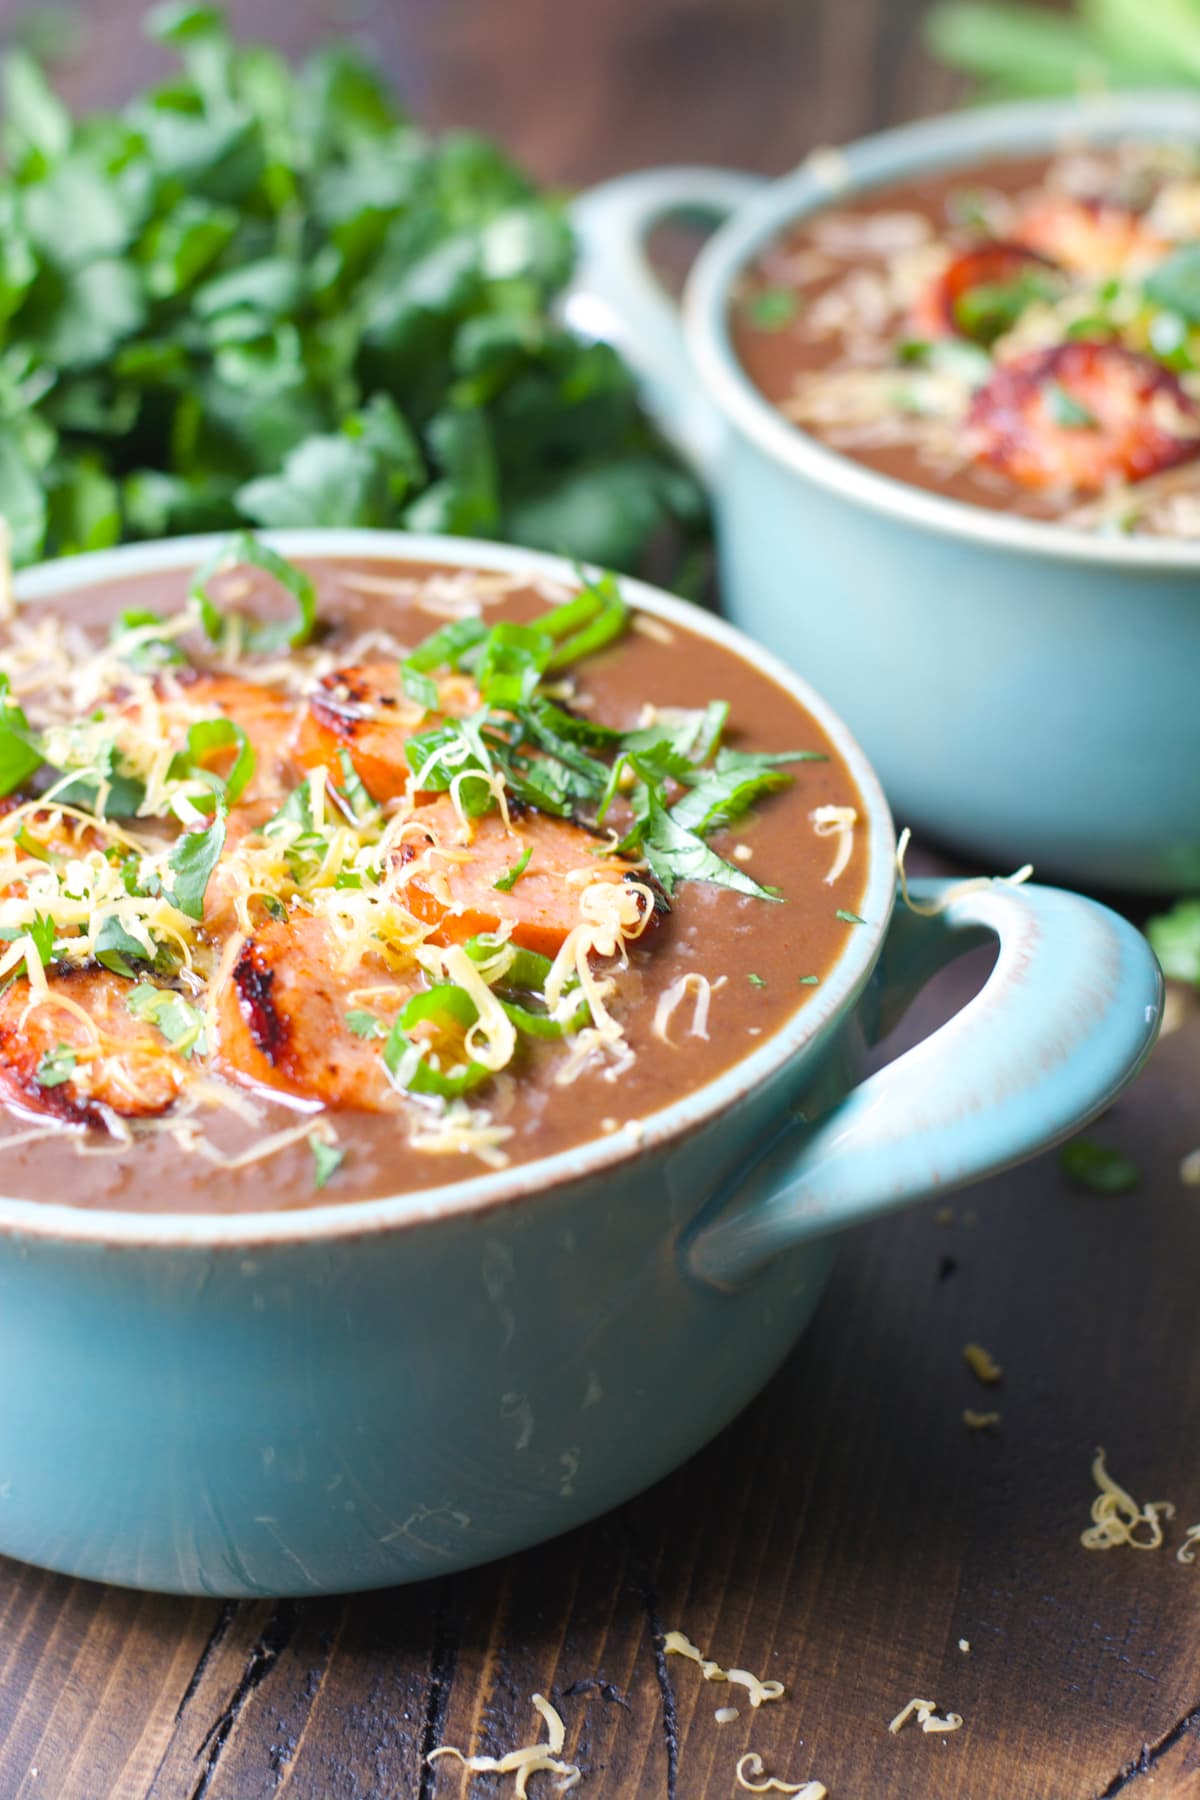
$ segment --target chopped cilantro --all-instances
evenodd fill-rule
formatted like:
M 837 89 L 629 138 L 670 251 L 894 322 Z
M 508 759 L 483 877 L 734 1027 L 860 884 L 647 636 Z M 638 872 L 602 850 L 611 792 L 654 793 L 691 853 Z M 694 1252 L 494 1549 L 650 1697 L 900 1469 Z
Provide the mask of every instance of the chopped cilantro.
M 743 311 L 750 323 L 758 329 L 772 331 L 781 329 L 794 321 L 802 309 L 802 296 L 793 289 L 782 287 L 773 287 L 761 290 L 749 296 L 744 302 Z
M 1179 900 L 1167 913 L 1150 918 L 1146 926 L 1146 934 L 1165 974 L 1170 978 L 1200 984 L 1200 897 Z
M 75 1072 L 77 1064 L 76 1054 L 73 1048 L 61 1042 L 41 1055 L 36 1070 L 36 1079 L 43 1088 L 51 1088 L 59 1086 L 70 1080 Z
M 1134 1164 L 1122 1154 L 1085 1138 L 1077 1138 L 1064 1146 L 1059 1153 L 1059 1165 L 1062 1172 L 1075 1185 L 1094 1191 L 1115 1193 L 1131 1191 L 1139 1185 L 1140 1173 Z
M 1098 422 L 1094 414 L 1077 400 L 1056 381 L 1048 381 L 1042 389 L 1042 397 L 1047 412 L 1055 425 L 1068 429 L 1096 429 Z
M 183 995 L 170 988 L 159 987 L 150 982 L 139 982 L 126 996 L 126 1007 L 134 1017 L 154 1025 L 174 1048 L 187 1057 L 206 1053 L 205 1014 L 187 1001 Z
M 347 1012 L 345 1022 L 352 1035 L 363 1040 L 370 1040 L 386 1036 L 386 1030 L 382 1022 L 375 1014 L 363 1009 L 352 1009 Z
M 526 872 L 533 854 L 533 848 L 530 844 L 524 851 L 516 864 L 512 865 L 505 874 L 492 884 L 495 889 L 505 892 L 511 892 L 522 875 Z
M 1150 272 L 1143 285 L 1146 298 L 1156 305 L 1178 315 L 1190 324 L 1200 323 L 1200 245 L 1192 243 L 1182 246 L 1171 253 Z
M 225 842 L 226 828 L 224 812 L 218 808 L 217 816 L 207 828 L 182 832 L 173 847 L 167 860 L 169 875 L 169 895 L 175 905 L 191 919 L 198 921 L 203 919 L 205 895 L 209 879 L 218 862 Z
M 209 639 L 216 643 L 228 642 L 231 621 L 210 598 L 208 588 L 216 576 L 242 565 L 251 565 L 265 571 L 294 600 L 295 608 L 291 619 L 247 623 L 242 642 L 250 652 L 276 653 L 305 644 L 312 635 L 316 621 L 316 591 L 311 576 L 248 533 L 242 533 L 219 547 L 193 576 L 188 596 Z
M 10 794 L 41 766 L 43 757 L 36 747 L 23 710 L 10 696 L 8 675 L 0 672 L 0 797 Z
M 816 975 L 808 974 L 810 975 L 804 975 L 798 978 L 799 985 L 818 985 L 820 978 Z
M 346 1150 L 327 1143 L 315 1133 L 309 1135 L 308 1142 L 314 1159 L 314 1185 L 317 1190 L 323 1189 L 341 1166 L 346 1156 Z
M 756 973 L 750 972 L 747 977 L 749 983 L 755 987 L 761 989 L 767 986 L 766 980 L 760 975 Z
M 134 978 L 135 971 L 130 962 L 130 958 L 145 960 L 148 954 L 145 945 L 124 930 L 115 914 L 105 918 L 95 939 L 93 948 L 96 960 L 100 965 L 125 978 Z
M 850 910 L 839 908 L 836 912 L 837 919 L 843 922 L 857 924 L 865 924 L 866 922 L 861 916 Z

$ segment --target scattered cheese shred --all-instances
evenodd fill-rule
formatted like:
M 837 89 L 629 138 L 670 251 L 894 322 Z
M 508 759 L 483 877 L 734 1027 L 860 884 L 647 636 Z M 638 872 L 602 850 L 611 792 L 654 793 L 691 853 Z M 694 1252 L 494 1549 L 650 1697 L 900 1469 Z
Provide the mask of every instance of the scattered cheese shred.
M 972 1342 L 965 1345 L 963 1349 L 963 1356 L 972 1372 L 980 1382 L 987 1385 L 996 1384 L 1001 1380 L 1003 1371 L 988 1351 L 978 1344 Z
M 939 1716 L 937 1710 L 937 1703 L 917 1698 L 908 1702 L 887 1726 L 890 1733 L 896 1734 L 914 1717 L 924 1733 L 947 1733 L 960 1729 L 964 1722 L 962 1716 L 952 1712 Z
M 427 1760 L 430 1764 L 445 1756 L 456 1758 L 468 1771 L 517 1775 L 513 1790 L 516 1800 L 527 1800 L 527 1785 L 532 1775 L 541 1772 L 553 1773 L 563 1778 L 555 1785 L 561 1793 L 575 1786 L 582 1777 L 578 1765 L 558 1760 L 565 1742 L 565 1724 L 557 1710 L 539 1694 L 532 1695 L 532 1705 L 547 1727 L 547 1741 L 513 1750 L 498 1758 L 481 1755 L 468 1756 L 454 1746 L 440 1746 L 429 1753 Z
M 968 1408 L 963 1411 L 963 1422 L 969 1429 L 978 1431 L 990 1428 L 999 1424 L 1001 1415 L 996 1411 L 978 1411 Z
M 969 1654 L 971 1649 L 970 1642 L 965 1638 L 958 1639 L 958 1650 L 964 1654 Z
M 689 996 L 694 996 L 695 1004 L 689 1035 L 708 1040 L 708 1017 L 712 994 L 726 984 L 727 977 L 721 976 L 714 981 L 695 971 L 683 975 L 661 994 L 657 1004 L 652 1025 L 653 1034 L 670 1046 L 669 1025 L 676 1010 Z
M 740 1716 L 739 1709 L 731 1706 L 725 1706 L 715 1709 L 714 1716 L 717 1723 L 724 1724 L 733 1722 Z
M 816 835 L 820 837 L 834 836 L 837 840 L 833 863 L 824 878 L 826 885 L 833 885 L 845 870 L 852 854 L 854 831 L 858 818 L 857 808 L 848 806 L 824 805 L 813 810 L 809 815 Z
M 1138 1550 L 1155 1550 L 1163 1544 L 1162 1520 L 1174 1518 L 1175 1506 L 1168 1502 L 1152 1502 L 1140 1507 L 1128 1492 L 1107 1473 L 1104 1448 L 1098 1447 L 1092 1465 L 1092 1476 L 1100 1491 L 1090 1507 L 1093 1525 L 1082 1533 L 1080 1541 L 1085 1549 L 1098 1551 L 1126 1545 Z M 1136 1535 L 1140 1527 L 1145 1527 L 1149 1535 L 1142 1538 Z
M 1176 1554 L 1176 1560 L 1182 1564 L 1195 1563 L 1197 1547 L 1200 1543 L 1200 1523 L 1186 1528 L 1185 1533 L 1185 1543 L 1180 1546 Z
M 724 1669 L 718 1663 L 704 1657 L 700 1650 L 681 1632 L 673 1630 L 666 1633 L 663 1642 L 664 1653 L 683 1656 L 697 1663 L 705 1681 L 726 1681 L 747 1688 L 751 1706 L 756 1708 L 764 1703 L 781 1698 L 784 1692 L 784 1685 L 777 1680 L 762 1681 L 752 1673 L 741 1669 Z
M 738 1761 L 736 1768 L 737 1786 L 750 1793 L 777 1792 L 798 1797 L 798 1800 L 827 1800 L 828 1789 L 820 1782 L 813 1780 L 797 1783 L 789 1783 L 775 1777 L 764 1777 L 765 1767 L 762 1757 L 757 1753 L 752 1751 L 744 1754 Z
M 899 835 L 896 852 L 896 869 L 903 902 L 908 910 L 920 916 L 931 917 L 940 915 L 957 899 L 969 893 L 986 890 L 997 884 L 1011 886 L 1023 885 L 1033 876 L 1033 864 L 1026 864 L 1009 876 L 987 877 L 974 877 L 955 884 L 940 895 L 936 901 L 928 902 L 914 900 L 909 893 L 905 864 L 907 853 L 911 840 L 911 828 L 905 827 Z

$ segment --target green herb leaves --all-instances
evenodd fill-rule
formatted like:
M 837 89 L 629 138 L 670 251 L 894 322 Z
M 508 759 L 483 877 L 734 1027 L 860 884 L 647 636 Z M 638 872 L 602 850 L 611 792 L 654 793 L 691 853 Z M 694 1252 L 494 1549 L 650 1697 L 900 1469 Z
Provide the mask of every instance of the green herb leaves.
M 243 648 L 252 653 L 273 654 L 308 643 L 316 622 L 316 590 L 308 574 L 251 535 L 244 532 L 216 550 L 194 575 L 188 596 L 210 641 L 222 644 L 229 639 L 231 621 L 212 600 L 207 589 L 215 578 L 240 565 L 250 565 L 265 571 L 294 601 L 294 610 L 290 619 L 249 624 L 242 637 Z
M 1095 429 L 1098 423 L 1094 414 L 1074 397 L 1059 383 L 1052 380 L 1044 384 L 1041 391 L 1044 407 L 1054 425 L 1065 429 Z
M 317 1190 L 323 1189 L 341 1166 L 346 1156 L 346 1150 L 329 1143 L 315 1133 L 311 1133 L 307 1139 L 313 1158 L 314 1166 L 313 1183 Z
M 163 85 L 141 93 L 120 115 L 73 122 L 27 55 L 3 62 L 3 172 L 0 176 L 0 315 L 4 374 L 21 391 L 0 409 L 0 500 L 20 562 L 136 537 L 254 525 L 400 526 L 501 536 L 627 565 L 667 519 L 698 530 L 704 511 L 695 483 L 664 454 L 641 413 L 631 376 L 608 345 L 578 342 L 558 321 L 554 304 L 570 273 L 574 248 L 561 202 L 540 196 L 492 144 L 462 132 L 431 142 L 402 114 L 370 65 L 346 46 L 325 50 L 296 72 L 270 51 L 233 44 L 216 9 L 184 6 L 152 14 L 151 29 L 185 65 Z
M 62 1085 L 73 1077 L 76 1069 L 77 1060 L 75 1051 L 66 1044 L 60 1043 L 42 1054 L 36 1068 L 36 1079 L 43 1088 L 52 1088 Z
M 176 841 L 167 860 L 169 875 L 167 884 L 169 895 L 175 905 L 191 919 L 201 921 L 204 915 L 204 899 L 210 877 L 218 862 L 225 842 L 226 826 L 224 811 L 219 807 L 213 822 L 204 829 L 185 831 Z
M 1064 1175 L 1077 1186 L 1098 1192 L 1119 1193 L 1131 1191 L 1140 1184 L 1140 1172 L 1122 1153 L 1083 1138 L 1078 1138 L 1063 1146 L 1059 1154 L 1059 1166 Z
M 545 692 L 545 676 L 610 644 L 625 630 L 629 615 L 615 579 L 608 573 L 590 580 L 576 597 L 525 625 L 503 622 L 488 628 L 479 619 L 456 622 L 431 635 L 401 666 L 406 683 L 428 683 L 439 667 L 473 675 L 484 704 L 468 717 L 448 718 L 409 739 L 404 750 L 417 787 L 438 793 L 454 787 L 464 812 L 478 816 L 496 805 L 495 776 L 502 776 L 510 800 L 603 827 L 618 804 L 629 814 L 618 848 L 626 855 L 642 858 L 668 897 L 681 879 L 711 881 L 762 900 L 781 898 L 716 853 L 704 839 L 738 820 L 759 798 L 791 781 L 785 765 L 823 758 L 823 752 L 745 753 L 720 745 L 729 710 L 724 701 L 623 733 L 555 703 Z M 527 867 L 527 859 L 493 884 L 507 892 Z M 434 704 L 423 688 L 416 688 L 422 705 Z
M 42 764 L 42 756 L 34 745 L 24 711 L 10 696 L 8 676 L 0 673 L 0 796 L 6 796 L 20 787 Z
M 1167 913 L 1153 917 L 1147 922 L 1146 935 L 1167 977 L 1200 985 L 1200 898 L 1178 900 Z

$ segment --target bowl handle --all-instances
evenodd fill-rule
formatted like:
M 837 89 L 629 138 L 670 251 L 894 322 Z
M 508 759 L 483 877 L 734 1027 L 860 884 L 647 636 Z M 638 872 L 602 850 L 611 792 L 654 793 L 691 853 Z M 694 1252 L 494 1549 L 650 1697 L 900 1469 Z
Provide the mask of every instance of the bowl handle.
M 649 411 L 662 431 L 704 480 L 712 473 L 721 434 L 719 416 L 704 395 L 687 353 L 679 308 L 655 274 L 646 254 L 647 237 L 656 225 L 673 216 L 701 214 L 705 221 L 722 221 L 765 185 L 764 178 L 714 168 L 672 167 L 639 172 L 604 183 L 583 194 L 572 206 L 571 217 L 578 244 L 577 268 L 563 301 L 564 318 L 579 335 L 612 343 L 633 368 Z
M 685 1258 L 691 1272 L 719 1285 L 735 1284 L 780 1251 L 917 1199 L 944 1192 L 1009 1167 L 1068 1136 L 1106 1107 L 1143 1064 L 1158 1034 L 1163 990 L 1161 972 L 1144 938 L 1132 925 L 1094 901 L 1056 889 L 995 881 L 980 885 L 924 880 L 909 886 L 916 909 L 898 908 L 881 958 L 882 1016 L 889 1025 L 933 972 L 989 936 L 999 941 L 999 956 L 985 987 L 954 1017 L 913 1048 L 862 1082 L 828 1114 L 811 1122 L 795 1114 L 751 1162 L 729 1178 L 690 1231 Z

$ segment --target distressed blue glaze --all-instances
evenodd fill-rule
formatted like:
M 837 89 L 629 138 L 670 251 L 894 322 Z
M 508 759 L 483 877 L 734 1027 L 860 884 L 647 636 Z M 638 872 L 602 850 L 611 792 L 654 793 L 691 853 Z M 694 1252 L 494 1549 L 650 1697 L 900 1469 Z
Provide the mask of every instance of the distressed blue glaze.
M 324 1592 L 405 1582 L 478 1563 L 575 1526 L 653 1481 L 697 1449 L 744 1406 L 786 1355 L 818 1300 L 841 1231 L 863 1217 L 988 1173 L 1053 1141 L 1105 1105 L 1145 1058 L 1158 1025 L 1159 973 L 1141 937 L 1110 912 L 1065 893 L 993 884 L 951 900 L 943 917 L 892 916 L 892 834 L 887 808 L 863 756 L 821 699 L 718 622 L 631 582 L 635 603 L 744 650 L 814 710 L 848 760 L 863 798 L 870 855 L 862 926 L 848 928 L 843 956 L 791 1022 L 716 1081 L 643 1123 L 543 1162 L 393 1199 L 228 1219 L 96 1213 L 0 1198 L 0 1551 L 60 1570 L 152 1589 L 230 1595 Z M 1000 937 L 1000 961 L 983 994 L 964 1015 L 859 1087 L 866 1044 L 929 973 L 984 934 Z M 485 567 L 527 566 L 525 552 L 381 534 L 309 533 L 273 538 L 286 553 L 459 560 Z M 210 546 L 194 542 L 105 553 L 22 577 L 24 601 L 127 570 L 191 566 Z
M 1200 713 L 1194 686 L 1200 662 L 1200 545 L 1107 538 L 979 509 L 904 486 L 829 451 L 775 413 L 739 370 L 726 328 L 730 286 L 749 259 L 787 223 L 859 189 L 1012 153 L 1046 150 L 1067 135 L 1200 135 L 1200 101 L 1187 94 L 1142 94 L 974 110 L 874 137 L 768 185 L 740 203 L 727 171 L 659 170 L 624 178 L 584 196 L 575 213 L 584 255 L 567 314 L 581 330 L 614 336 L 641 372 L 651 406 L 709 484 L 717 513 L 724 596 L 730 617 L 811 679 L 849 721 L 879 772 L 898 816 L 1001 866 L 1031 861 L 1083 883 L 1150 889 L 1200 887 Z M 690 204 L 733 214 L 703 251 L 687 287 L 685 327 L 636 254 L 653 219 Z

